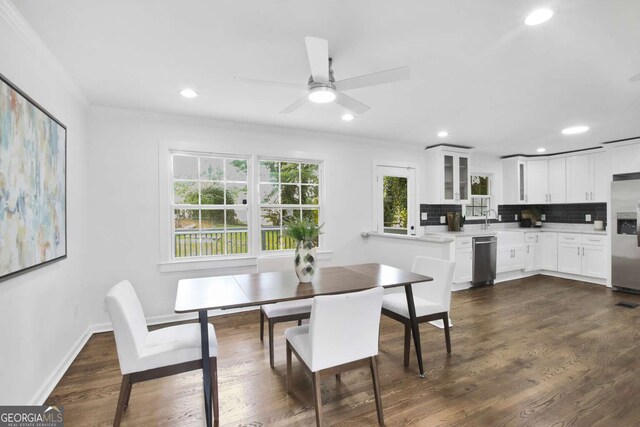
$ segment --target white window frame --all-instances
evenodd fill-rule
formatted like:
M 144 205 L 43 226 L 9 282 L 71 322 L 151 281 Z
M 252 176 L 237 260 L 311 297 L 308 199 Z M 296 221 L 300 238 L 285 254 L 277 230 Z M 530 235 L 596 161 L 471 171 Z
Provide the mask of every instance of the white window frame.
M 475 172 L 471 172 L 469 175 L 469 198 L 470 204 L 465 206 L 465 213 L 471 211 L 471 202 L 475 199 L 487 199 L 487 210 L 494 209 L 492 205 L 493 205 L 494 198 L 493 194 L 494 190 L 494 178 L 492 173 Z M 472 195 L 472 177 L 474 176 L 488 177 L 489 188 L 488 195 Z M 485 216 L 474 216 L 466 215 L 466 220 L 472 220 L 485 219 Z
M 315 209 L 317 205 L 319 225 L 324 223 L 324 173 L 324 161 L 317 159 L 308 159 L 283 156 L 257 156 L 255 163 L 254 185 L 255 191 L 254 198 L 254 202 L 257 220 L 256 223 L 256 231 L 255 243 L 256 252 L 262 255 L 275 254 L 281 255 L 294 252 L 294 249 L 267 250 L 263 250 L 261 239 L 262 235 L 261 218 L 261 212 L 263 208 L 284 209 Z M 272 161 L 287 162 L 305 164 L 318 164 L 318 205 L 268 204 L 261 203 L 260 184 L 260 161 Z M 324 247 L 323 235 L 321 234 L 318 241 L 318 250 L 322 250 Z
M 416 203 L 418 191 L 416 178 L 417 174 L 417 169 L 414 164 L 401 162 L 377 161 L 373 161 L 373 184 L 372 199 L 373 205 L 372 209 L 373 215 L 373 225 L 376 232 L 381 235 L 398 236 L 413 236 L 417 235 L 416 219 L 416 214 L 418 207 Z M 383 176 L 394 176 L 407 178 L 407 234 L 384 233 L 383 185 Z

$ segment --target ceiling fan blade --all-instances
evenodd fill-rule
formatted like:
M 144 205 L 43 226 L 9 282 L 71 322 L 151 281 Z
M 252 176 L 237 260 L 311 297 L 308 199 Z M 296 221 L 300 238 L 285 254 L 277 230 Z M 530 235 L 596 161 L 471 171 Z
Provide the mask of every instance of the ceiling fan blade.
M 287 114 L 292 112 L 296 110 L 304 105 L 308 102 L 308 98 L 305 94 L 305 96 L 301 98 L 281 111 L 279 112 L 282 114 Z
M 314 37 L 305 37 L 305 41 L 310 67 L 312 78 L 314 82 L 318 83 L 329 84 L 329 57 L 328 44 L 327 40 Z
M 336 97 L 335 102 L 340 105 L 346 108 L 352 112 L 358 114 L 362 114 L 370 109 L 370 107 L 340 92 L 336 91 Z
M 410 78 L 410 68 L 407 66 L 397 68 L 379 72 L 363 75 L 338 81 L 334 83 L 336 90 L 348 90 L 371 86 L 385 84 L 408 79 Z
M 308 85 L 294 84 L 296 83 L 277 82 L 264 80 L 247 78 L 234 76 L 234 80 L 244 83 L 261 85 L 282 87 L 296 89 L 306 89 Z

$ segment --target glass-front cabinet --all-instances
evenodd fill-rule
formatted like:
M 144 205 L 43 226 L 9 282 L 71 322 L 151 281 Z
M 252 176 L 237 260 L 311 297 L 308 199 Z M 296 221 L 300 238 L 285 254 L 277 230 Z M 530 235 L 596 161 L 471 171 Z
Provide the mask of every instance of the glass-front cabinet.
M 454 153 L 444 152 L 442 160 L 444 165 L 443 188 L 443 198 L 442 202 L 446 203 L 465 204 L 469 202 L 469 156 L 458 153 Z

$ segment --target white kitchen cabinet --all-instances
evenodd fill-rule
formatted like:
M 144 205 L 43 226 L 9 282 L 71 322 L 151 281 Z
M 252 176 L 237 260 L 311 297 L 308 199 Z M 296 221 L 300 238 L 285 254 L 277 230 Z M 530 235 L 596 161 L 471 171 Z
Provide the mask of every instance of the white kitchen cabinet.
M 539 241 L 540 233 L 526 233 L 525 236 L 525 268 L 524 266 L 525 271 L 535 271 L 541 269 L 540 251 L 539 247 L 540 245 Z
M 582 245 L 582 250 L 581 275 L 605 279 L 607 278 L 607 255 L 606 246 Z
M 457 248 L 456 251 L 456 263 L 454 275 L 454 283 L 459 283 L 470 282 L 472 279 L 472 264 L 473 252 L 471 248 Z
M 558 272 L 580 275 L 582 270 L 581 246 L 577 243 L 559 242 L 558 245 Z
M 609 169 L 606 163 L 606 153 L 602 152 L 586 154 L 571 156 L 567 157 L 567 202 L 574 203 L 597 202 L 607 202 L 611 178 L 608 174 Z
M 549 165 L 548 160 L 531 160 L 527 161 L 526 174 L 526 203 L 539 204 L 548 203 L 549 173 L 548 169 Z
M 510 271 L 521 270 L 525 268 L 525 247 L 521 245 L 513 247 L 515 246 L 498 247 L 497 251 L 496 268 L 497 273 L 501 273 Z
M 434 147 L 427 150 L 427 166 L 426 170 L 429 181 L 429 192 L 428 199 L 430 203 L 453 204 L 468 204 L 470 197 L 470 178 L 469 173 L 470 161 L 470 157 L 467 150 L 463 149 L 456 150 L 446 147 Z
M 563 156 L 562 158 L 555 158 L 549 159 L 548 172 L 548 185 L 549 203 L 566 203 L 566 160 Z
M 526 173 L 526 160 L 521 157 L 516 157 L 514 158 L 503 159 L 503 195 L 505 204 L 523 204 L 527 202 Z
M 558 271 L 558 234 L 552 232 L 546 233 L 547 232 L 539 234 L 540 267 L 544 270 L 554 271 Z

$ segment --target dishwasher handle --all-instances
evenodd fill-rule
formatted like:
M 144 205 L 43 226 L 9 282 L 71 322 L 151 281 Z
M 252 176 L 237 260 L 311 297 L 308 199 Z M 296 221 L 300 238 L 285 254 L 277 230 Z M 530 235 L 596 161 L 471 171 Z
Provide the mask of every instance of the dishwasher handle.
M 489 240 L 491 241 L 473 241 L 474 246 L 475 245 L 492 244 L 496 243 L 498 241 L 494 240 Z

